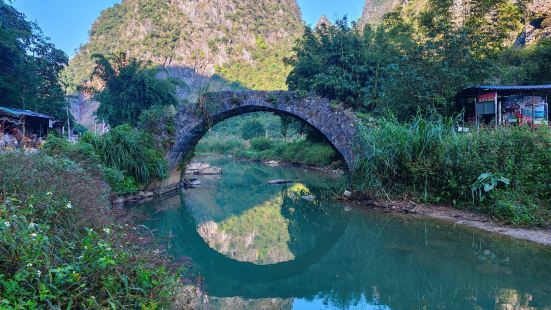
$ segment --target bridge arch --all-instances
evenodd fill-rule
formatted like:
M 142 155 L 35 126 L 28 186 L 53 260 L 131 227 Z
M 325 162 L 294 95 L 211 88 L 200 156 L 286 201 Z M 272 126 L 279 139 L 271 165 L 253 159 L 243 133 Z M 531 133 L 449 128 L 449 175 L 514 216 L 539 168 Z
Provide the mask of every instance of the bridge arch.
M 182 157 L 191 154 L 199 141 L 211 127 L 224 120 L 233 117 L 254 112 L 271 112 L 281 115 L 288 115 L 301 120 L 318 130 L 342 157 L 349 171 L 353 171 L 356 167 L 357 162 L 353 150 L 353 141 L 356 136 L 358 120 L 351 111 L 340 108 L 332 108 L 330 103 L 327 99 L 314 96 L 303 96 L 298 92 L 278 91 L 225 91 L 208 93 L 200 97 L 197 104 L 184 106 L 178 113 L 176 119 L 176 135 L 175 144 L 170 155 L 170 164 L 173 168 Z

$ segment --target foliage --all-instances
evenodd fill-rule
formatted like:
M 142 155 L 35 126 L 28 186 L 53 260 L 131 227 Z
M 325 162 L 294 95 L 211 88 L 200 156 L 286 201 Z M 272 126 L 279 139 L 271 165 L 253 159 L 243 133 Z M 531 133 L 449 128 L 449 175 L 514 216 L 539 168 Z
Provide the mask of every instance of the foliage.
M 83 171 L 78 164 L 65 159 L 56 159 L 39 154 L 33 155 L 10 153 L 0 155 L 0 175 L 4 189 L 0 199 L 0 307 L 4 309 L 83 308 L 131 308 L 152 309 L 168 307 L 175 289 L 179 283 L 179 276 L 163 267 L 162 259 L 147 253 L 142 246 L 137 246 L 130 240 L 137 239 L 137 233 L 122 224 L 116 225 L 114 216 L 109 213 L 108 188 L 104 183 Z
M 295 0 L 284 0 L 275 2 L 270 0 L 248 1 L 233 1 L 229 7 L 222 6 L 219 14 L 212 14 L 212 4 L 204 0 L 194 3 L 194 9 L 190 11 L 174 2 L 154 0 L 123 1 L 104 11 L 92 27 L 89 42 L 82 46 L 64 73 L 65 78 L 71 85 L 82 85 L 88 81 L 93 65 L 90 56 L 97 53 L 108 55 L 124 51 L 131 57 L 150 61 L 158 65 L 170 67 L 193 69 L 203 75 L 214 63 L 218 74 L 228 81 L 238 81 L 250 88 L 261 89 L 286 89 L 285 80 L 289 68 L 284 65 L 282 58 L 290 52 L 292 43 L 300 34 L 302 23 L 300 12 Z
M 287 86 L 285 82 L 291 68 L 285 64 L 284 59 L 292 55 L 290 48 L 288 44 L 279 44 L 266 48 L 256 48 L 252 55 L 255 59 L 254 63 L 239 61 L 235 61 L 216 67 L 216 73 L 225 79 L 231 82 L 238 82 L 243 86 L 249 89 L 258 90 L 286 90 Z
M 167 164 L 160 151 L 155 145 L 153 138 L 148 134 L 140 130 L 134 129 L 127 125 L 123 125 L 115 128 L 103 136 L 96 136 L 90 133 L 85 134 L 78 143 L 72 144 L 64 139 L 50 135 L 44 147 L 45 152 L 50 155 L 70 159 L 78 162 L 91 173 L 101 176 L 112 188 L 116 193 L 121 194 L 136 192 L 139 184 L 146 185 L 151 181 L 157 179 L 163 179 L 167 174 Z
M 490 198 L 492 198 L 492 193 L 498 190 L 498 185 L 502 184 L 506 186 L 510 185 L 510 181 L 508 178 L 490 173 L 482 173 L 478 178 L 475 183 L 471 187 L 471 191 L 473 195 L 473 201 L 476 195 L 481 202 L 486 198 L 485 195 L 490 195 Z
M 419 112 L 427 114 L 434 110 L 446 115 L 453 115 L 454 111 L 453 99 L 458 90 L 471 85 L 495 79 L 497 59 L 510 43 L 510 36 L 522 28 L 520 3 L 515 4 L 506 0 L 497 0 L 470 2 L 460 24 L 452 15 L 452 1 L 429 0 L 426 8 L 418 11 L 397 10 L 388 14 L 378 26 L 359 29 L 355 26 L 350 27 L 346 18 L 331 24 L 322 24 L 313 29 L 308 27 L 295 48 L 295 55 L 287 61 L 293 68 L 287 80 L 290 89 L 314 92 L 331 100 L 335 100 L 360 112 L 375 112 L 383 116 L 389 111 L 402 120 L 409 119 Z
M 335 150 L 329 145 L 325 143 L 311 142 L 307 140 L 303 140 L 288 142 L 279 140 L 271 142 L 272 146 L 268 149 L 260 150 L 253 148 L 246 150 L 241 150 L 236 153 L 236 156 L 254 160 L 279 160 L 291 163 L 295 163 L 321 167 L 328 166 L 339 160 L 339 158 Z
M 245 141 L 235 138 L 229 138 L 227 139 L 223 139 L 219 140 L 213 139 L 204 139 L 200 141 L 195 150 L 196 152 L 205 153 L 209 153 L 211 152 L 221 154 L 236 154 L 240 150 L 245 149 Z
M 551 83 L 551 39 L 547 38 L 537 44 L 524 48 L 512 48 L 507 50 L 501 55 L 499 60 L 500 70 L 500 78 L 503 83 L 514 84 L 547 84 Z
M 404 124 L 392 119 L 381 119 L 374 128 L 364 128 L 358 143 L 365 146 L 361 155 L 362 161 L 357 173 L 356 178 L 361 187 L 376 196 L 390 196 L 410 194 L 426 202 L 448 203 L 458 206 L 468 206 L 493 215 L 504 221 L 527 224 L 549 224 L 551 219 L 551 173 L 551 131 L 545 127 L 535 131 L 522 127 L 475 131 L 468 134 L 455 133 L 453 119 L 444 119 L 439 117 L 425 118 L 418 117 L 409 123 Z M 504 210 L 533 210 L 531 221 L 517 221 Z M 483 193 L 484 199 L 472 199 L 472 190 L 476 191 L 480 188 L 488 190 Z M 511 183 L 507 187 L 498 184 Z
M 0 98 L 2 98 L 2 104 L 17 108 L 27 109 L 50 115 L 58 120 L 64 121 L 67 117 L 65 111 L 66 105 L 65 94 L 59 81 L 58 76 L 69 60 L 64 52 L 55 48 L 43 35 L 39 27 L 26 19 L 25 15 L 19 12 L 2 0 L 0 0 Z
M 241 137 L 246 140 L 250 140 L 265 135 L 265 129 L 263 125 L 260 121 L 256 120 L 252 119 L 254 120 L 247 121 L 244 125 L 243 124 Z
M 155 146 L 152 137 L 142 131 L 132 128 L 128 125 L 124 125 L 114 128 L 106 134 L 93 140 L 91 144 L 93 145 L 102 163 L 108 167 L 115 168 L 122 171 L 127 175 L 134 177 L 139 184 L 146 184 L 157 179 L 164 179 L 167 175 L 167 164 L 163 157 L 163 155 Z
M 98 117 L 114 127 L 127 123 L 136 126 L 140 115 L 143 111 L 158 106 L 178 105 L 175 95 L 176 87 L 179 83 L 172 79 L 168 80 L 156 78 L 160 69 L 134 59 L 127 59 L 126 54 L 120 54 L 113 57 L 110 61 L 102 55 L 94 55 L 96 66 L 92 76 L 103 84 L 101 90 L 97 91 L 94 98 L 101 103 L 97 112 Z
M 138 128 L 139 128 L 152 135 L 156 142 L 158 148 L 163 149 L 170 149 L 174 144 L 174 137 L 176 128 L 175 124 L 176 110 L 174 106 L 155 106 L 142 112 L 138 121 Z
M 252 140 L 251 141 L 251 146 L 253 150 L 258 151 L 263 151 L 271 149 L 274 145 L 274 143 L 271 139 L 265 138 L 256 138 Z

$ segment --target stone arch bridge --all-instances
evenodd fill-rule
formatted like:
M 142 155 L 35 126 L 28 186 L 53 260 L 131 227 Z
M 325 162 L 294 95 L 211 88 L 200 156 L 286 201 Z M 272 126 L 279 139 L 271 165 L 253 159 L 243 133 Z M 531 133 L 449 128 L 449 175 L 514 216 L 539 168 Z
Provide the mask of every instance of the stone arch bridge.
M 304 121 L 319 131 L 342 157 L 349 171 L 353 171 L 358 163 L 354 153 L 354 141 L 356 136 L 358 120 L 352 112 L 338 107 L 333 108 L 327 99 L 314 96 L 302 96 L 299 92 L 277 91 L 225 91 L 208 93 L 200 97 L 197 104 L 184 106 L 178 113 L 176 119 L 176 130 L 175 145 L 171 152 L 169 160 L 171 167 L 175 167 L 183 155 L 187 156 L 192 153 L 197 143 L 212 126 L 226 119 L 248 113 L 255 112 L 270 112 L 280 115 L 288 115 Z

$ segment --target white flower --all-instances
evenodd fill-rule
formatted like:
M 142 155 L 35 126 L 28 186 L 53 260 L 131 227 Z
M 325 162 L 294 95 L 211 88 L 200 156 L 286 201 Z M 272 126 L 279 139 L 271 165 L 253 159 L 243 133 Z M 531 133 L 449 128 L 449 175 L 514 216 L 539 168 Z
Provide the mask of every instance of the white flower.
M 33 266 L 33 264 L 32 263 L 28 263 L 27 266 L 28 268 L 29 266 L 29 268 Z
M 36 273 L 38 277 L 40 277 L 42 273 L 41 272 L 40 270 L 37 270 L 37 273 Z
M 66 206 L 66 209 L 72 209 L 73 207 L 71 203 L 69 201 Z
M 112 233 L 110 232 L 112 231 L 108 228 L 103 228 L 103 231 L 108 234 Z
M 4 225 L 6 228 L 10 228 L 11 227 L 11 223 L 7 221 L 6 222 L 5 220 Z
M 111 247 L 107 247 L 106 249 L 107 251 L 111 251 L 113 249 Z
M 49 196 L 53 195 L 52 192 L 47 192 L 46 195 Z
M 33 239 L 37 237 L 37 234 L 35 233 L 31 233 L 30 235 Z
M 84 255 L 81 255 L 77 258 L 80 260 L 84 259 Z

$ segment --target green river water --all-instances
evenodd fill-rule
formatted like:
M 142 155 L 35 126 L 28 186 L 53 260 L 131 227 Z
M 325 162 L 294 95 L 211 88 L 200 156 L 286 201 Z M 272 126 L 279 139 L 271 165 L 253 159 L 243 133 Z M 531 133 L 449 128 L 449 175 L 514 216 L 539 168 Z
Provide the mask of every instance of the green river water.
M 202 186 L 140 207 L 149 215 L 145 225 L 155 231 L 156 236 L 166 244 L 177 262 L 191 266 L 204 279 L 205 309 L 551 309 L 551 250 L 528 243 L 499 237 L 456 225 L 386 214 L 382 212 L 349 207 L 330 198 L 339 188 L 343 181 L 329 175 L 296 168 L 269 167 L 261 164 L 225 159 L 214 159 L 209 162 L 224 169 L 223 176 L 200 177 Z M 293 179 L 301 182 L 288 185 L 268 185 L 271 179 Z

